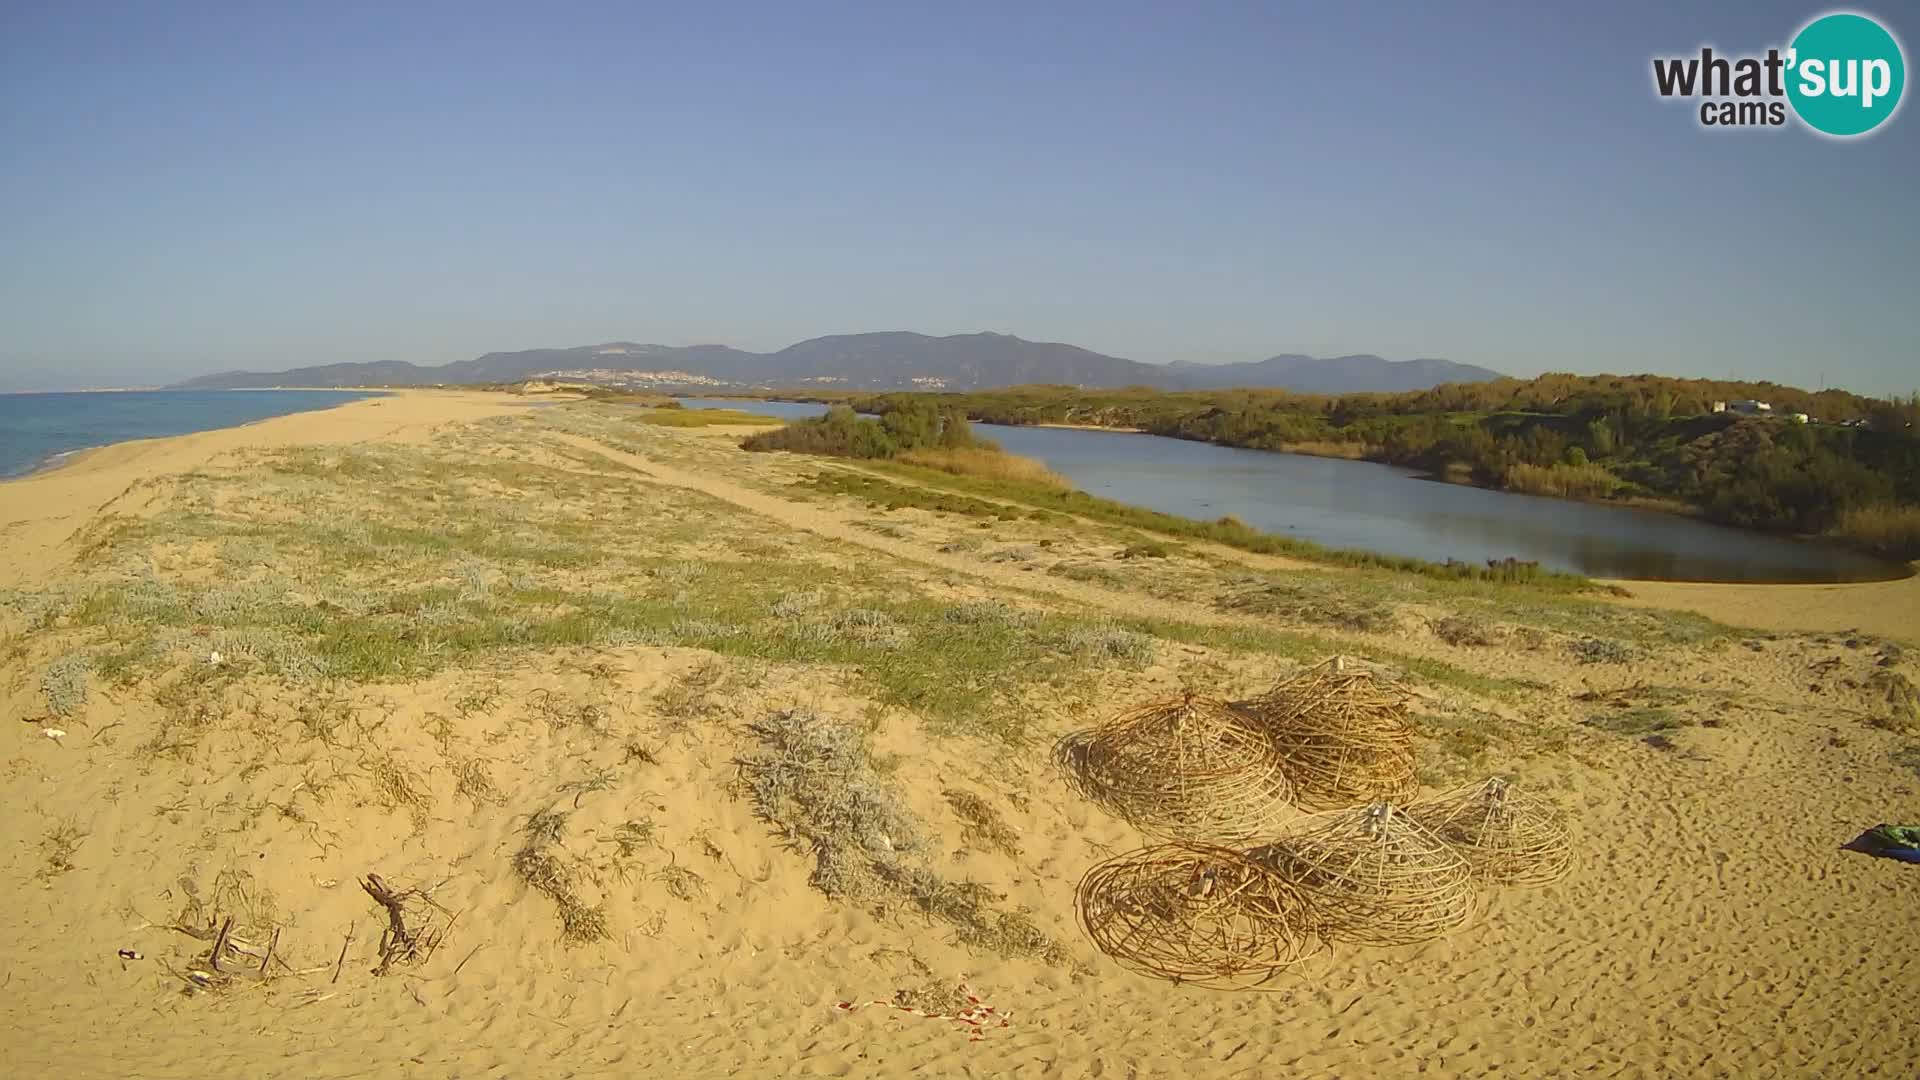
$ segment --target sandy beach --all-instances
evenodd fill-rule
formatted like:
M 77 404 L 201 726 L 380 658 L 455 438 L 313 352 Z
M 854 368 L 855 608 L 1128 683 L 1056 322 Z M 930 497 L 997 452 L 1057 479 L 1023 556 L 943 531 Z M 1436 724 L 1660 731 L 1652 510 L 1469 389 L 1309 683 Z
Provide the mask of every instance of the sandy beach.
M 1920 676 L 1920 579 L 1839 587 L 1624 583 L 1632 598 L 1567 597 L 1332 571 L 1174 543 L 1164 559 L 1127 557 L 1131 534 L 1082 522 L 861 497 L 842 462 L 742 451 L 713 432 L 648 425 L 641 409 L 483 393 L 409 391 L 235 428 L 106 447 L 1 487 L 0 801 L 11 824 L 0 850 L 0 1072 L 44 1077 L 959 1076 L 1900 1076 L 1913 1072 L 1905 1015 L 1920 969 L 1899 939 L 1920 899 L 1920 869 L 1839 850 L 1867 826 L 1920 819 L 1920 738 L 1890 688 Z M 1237 698 L 1336 652 L 1408 684 L 1414 694 L 1426 793 L 1500 773 L 1563 808 L 1576 824 L 1573 872 L 1542 890 L 1486 889 L 1467 927 L 1421 946 L 1337 948 L 1252 993 L 1198 989 L 1129 974 L 1076 926 L 1073 889 L 1089 866 L 1146 838 L 1063 785 L 1048 756 L 1053 740 L 1132 704 L 1194 688 Z M 898 794 L 904 831 L 871 842 L 910 854 L 923 887 L 836 893 L 819 844 L 773 810 L 779 724 L 803 721 L 865 742 L 860 782 Z M 867 1001 L 951 1014 L 962 980 L 1010 1022 L 970 1041 L 966 1026 Z M 396 896 L 420 949 L 383 958 L 394 924 L 378 892 Z

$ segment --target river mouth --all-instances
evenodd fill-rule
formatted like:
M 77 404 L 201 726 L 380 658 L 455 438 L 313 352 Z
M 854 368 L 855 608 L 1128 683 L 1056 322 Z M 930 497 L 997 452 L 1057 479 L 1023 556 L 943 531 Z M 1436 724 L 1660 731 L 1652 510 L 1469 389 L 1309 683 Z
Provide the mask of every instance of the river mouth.
M 1519 494 L 1445 482 L 1416 471 L 1370 462 L 1236 448 L 1151 435 L 1086 429 L 975 424 L 975 430 L 1012 453 L 1041 460 L 1090 495 L 1187 518 L 1211 520 L 1230 515 L 1264 531 L 1329 547 L 1441 562 L 1452 560 L 1476 565 L 1511 558 L 1538 563 L 1545 568 L 1602 579 L 1741 584 L 1837 584 L 1898 580 L 1914 575 L 1914 567 L 1829 543 L 1733 528 L 1660 511 Z M 688 408 L 736 408 L 795 420 L 825 412 L 819 404 L 695 398 L 682 400 Z

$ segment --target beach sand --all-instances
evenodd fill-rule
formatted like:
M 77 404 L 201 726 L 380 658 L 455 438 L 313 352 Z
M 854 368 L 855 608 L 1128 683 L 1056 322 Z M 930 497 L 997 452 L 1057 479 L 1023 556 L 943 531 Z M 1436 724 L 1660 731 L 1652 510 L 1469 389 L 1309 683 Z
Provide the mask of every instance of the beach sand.
M 1900 581 L 1851 584 L 1765 585 L 1632 581 L 1612 582 L 1633 594 L 1627 603 L 1643 606 L 1694 611 L 1726 624 L 1780 632 L 1824 631 L 1838 633 L 1856 631 L 1911 642 L 1920 642 L 1920 573 Z
M 1771 587 L 1629 583 L 1631 602 L 1554 607 L 1538 632 L 1455 646 L 1429 629 L 1443 591 L 1396 604 L 1386 622 L 1351 631 L 1306 607 L 1257 611 L 1208 601 L 1253 573 L 1341 594 L 1340 577 L 1177 544 L 1167 559 L 1120 559 L 1128 538 L 1080 524 L 884 509 L 810 486 L 843 466 L 784 455 L 747 455 L 707 433 L 630 424 L 608 406 L 534 407 L 504 394 L 409 392 L 237 428 L 106 448 L 0 489 L 8 605 L 0 609 L 0 804 L 10 824 L 0 855 L 0 1070 L 19 1077 L 909 1076 L 1911 1076 L 1905 1012 L 1920 971 L 1902 938 L 1920 899 L 1920 869 L 1838 850 L 1868 825 L 1920 819 L 1920 742 L 1892 727 L 1880 687 L 1920 669 L 1890 638 L 1910 638 L 1915 584 Z M 1186 988 L 1130 974 L 1090 946 L 1073 919 L 1073 887 L 1089 866 L 1144 839 L 1064 787 L 1047 760 L 1052 739 L 1127 705 L 1191 685 L 1244 694 L 1334 649 L 1413 679 L 1429 787 L 1507 770 L 1575 816 L 1576 866 L 1542 891 L 1487 890 L 1470 926 L 1425 946 L 1339 949 L 1249 993 Z M 758 815 L 741 764 L 769 746 L 757 723 L 796 708 L 869 730 L 882 776 L 922 825 L 927 872 L 988 888 L 994 929 L 1031 927 L 1051 948 L 1000 949 L 929 911 L 831 899 L 811 883 L 813 856 Z M 408 910 L 445 937 L 430 953 L 375 976 L 384 912 L 357 883 L 366 875 L 426 894 Z M 961 977 L 1012 1021 L 971 1042 L 960 1025 L 889 1009 L 836 1010 L 837 1001 L 936 1000 Z M 605 922 L 605 940 L 567 944 L 557 900 L 529 886 L 543 865 Z M 1014 832 L 1007 848 L 988 843 L 953 810 L 952 791 L 978 794 Z M 85 702 L 56 715 L 57 665 L 82 650 L 93 659 Z M 1028 634 L 984 668 L 932 640 Z M 1630 644 L 1628 663 L 1584 663 L 1571 646 L 1600 626 Z M 231 915 L 240 943 L 214 974 L 197 931 Z M 349 679 L 307 671 L 305 649 L 385 675 Z M 489 621 L 502 645 L 459 653 L 462 619 Z M 1654 608 L 1689 608 L 1766 634 L 1723 633 Z M 1271 631 L 1305 644 L 1282 660 L 1244 644 Z M 800 629 L 841 642 L 829 659 L 807 659 Z M 301 612 L 249 631 L 246 604 Z M 1659 719 L 1651 744 L 1625 718 Z

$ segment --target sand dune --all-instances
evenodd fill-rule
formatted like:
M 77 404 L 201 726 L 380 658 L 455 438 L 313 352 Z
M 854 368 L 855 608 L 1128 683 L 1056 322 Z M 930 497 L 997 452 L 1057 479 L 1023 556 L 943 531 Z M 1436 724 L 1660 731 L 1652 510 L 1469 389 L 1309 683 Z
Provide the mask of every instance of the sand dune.
M 1630 663 L 1581 663 L 1560 624 L 1484 647 L 1451 646 L 1424 629 L 1431 597 L 1403 601 L 1390 628 L 1356 632 L 1206 602 L 1252 569 L 1211 551 L 1181 551 L 1147 569 L 1107 556 L 1125 542 L 1078 526 L 885 511 L 804 487 L 817 462 L 744 454 L 699 433 L 625 425 L 606 407 L 529 410 L 502 395 L 409 393 L 222 431 L 111 448 L 0 490 L 6 540 L 0 795 L 11 825 L 0 853 L 0 1066 L 8 1075 L 77 1077 L 692 1076 L 1832 1076 L 1912 1074 L 1903 1013 L 1920 973 L 1900 938 L 1920 897 L 1920 869 L 1841 852 L 1839 845 L 1875 822 L 1920 818 L 1920 749 L 1891 724 L 1875 679 L 1917 669 L 1895 646 L 1912 582 L 1847 587 L 1633 586 L 1635 607 L 1558 612 L 1583 627 L 1657 618 L 1645 604 L 1685 605 L 1775 633 L 1640 642 Z M 1575 814 L 1577 861 L 1570 877 L 1542 891 L 1492 891 L 1467 929 L 1422 947 L 1338 950 L 1255 994 L 1197 990 L 1130 975 L 1090 947 L 1073 923 L 1073 885 L 1091 864 L 1144 839 L 1061 784 L 1046 760 L 1049 740 L 1118 707 L 1195 682 L 1243 693 L 1295 668 L 1323 643 L 1410 673 L 1432 727 L 1422 763 L 1473 775 L 1510 769 Z M 829 898 L 811 883 L 814 856 L 756 813 L 741 763 L 767 751 L 756 723 L 796 708 L 867 730 L 880 773 L 925 829 L 928 872 L 991 889 L 993 913 L 1018 915 L 1059 947 L 1055 956 L 970 947 L 950 919 Z M 264 585 L 247 602 L 292 605 L 318 626 L 365 601 L 360 628 L 382 628 L 397 597 L 421 612 L 523 598 L 501 631 L 553 642 L 444 655 L 461 622 L 419 617 L 436 639 L 379 640 L 403 675 L 297 680 L 283 639 L 236 631 L 223 575 Z M 1020 680 L 929 651 L 958 689 L 887 667 L 931 648 L 903 598 L 964 614 L 989 597 L 1018 614 Z M 432 895 L 421 916 L 449 930 L 431 957 L 375 977 L 382 914 L 356 882 L 367 873 Z M 537 814 L 560 821 L 547 846 L 608 937 L 568 945 L 557 904 L 515 869 Z M 1012 1022 L 970 1042 L 962 1026 L 887 1009 L 836 1011 L 838 1001 L 934 1000 L 962 976 Z M 232 915 L 255 954 L 280 930 L 269 980 L 230 954 L 224 990 L 193 990 L 209 944 L 172 927 Z M 599 589 L 659 606 L 658 629 L 614 632 L 539 620 Z M 128 612 L 184 609 L 156 654 L 116 679 L 103 650 L 126 645 Z M 52 716 L 44 673 L 76 649 L 96 650 L 85 704 Z M 953 789 L 978 794 L 1017 833 L 1017 855 L 986 845 L 948 805 Z M 327 524 L 315 550 L 231 529 L 247 521 Z M 458 512 L 470 547 L 444 555 L 408 526 Z M 582 545 L 577 560 L 543 559 L 521 536 Z M 1048 666 L 1028 654 L 1086 639 L 1096 646 Z M 1273 631 L 1300 634 L 1303 656 L 1262 653 Z M 110 513 L 173 531 L 101 534 Z M 836 651 L 808 653 L 796 627 L 834 637 Z M 246 640 L 254 651 L 208 665 L 220 643 Z M 768 567 L 790 567 L 793 580 L 755 588 Z M 112 621 L 85 606 L 118 589 Z M 633 549 L 626 563 L 592 554 L 609 542 Z M 357 543 L 397 561 L 354 560 Z M 607 601 L 602 619 L 641 618 Z

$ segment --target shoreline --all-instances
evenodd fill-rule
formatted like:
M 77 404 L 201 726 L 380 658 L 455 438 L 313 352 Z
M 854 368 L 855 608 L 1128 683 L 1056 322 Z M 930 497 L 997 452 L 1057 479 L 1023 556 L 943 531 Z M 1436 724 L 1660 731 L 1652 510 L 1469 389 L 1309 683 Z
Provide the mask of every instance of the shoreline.
M 389 390 L 325 406 L 180 434 L 123 440 L 70 452 L 47 468 L 0 480 L 0 533 L 7 537 L 10 559 L 0 563 L 0 585 L 11 585 L 60 571 L 63 544 L 108 513 L 140 513 L 151 497 L 139 491 L 154 479 L 190 472 L 222 455 L 246 450 L 346 444 L 386 440 L 417 441 L 438 426 L 516 412 L 527 404 L 510 396 L 473 391 Z
M 96 452 L 132 443 L 164 440 L 245 427 L 291 416 L 325 411 L 394 394 L 392 389 L 364 388 L 236 388 L 236 392 L 269 390 L 276 391 L 322 392 L 358 395 L 349 399 L 317 407 L 273 414 L 239 422 L 167 434 L 138 436 L 56 451 L 37 460 L 21 471 L 0 475 L 0 485 L 37 478 L 73 466 Z M 37 391 L 17 392 L 10 396 L 44 396 L 54 394 L 194 393 L 229 391 L 176 390 L 125 388 L 105 388 L 76 391 Z
M 1001 426 L 1017 426 L 1069 430 L 1085 430 L 1127 434 L 1152 434 L 1145 429 L 1133 427 L 1123 427 L 1067 422 L 1043 422 L 1023 425 L 997 425 Z M 973 423 L 989 423 L 985 421 L 969 421 Z
M 37 477 L 66 467 L 82 456 L 118 444 L 113 442 L 91 445 L 57 452 L 35 462 L 24 470 L 0 477 L 0 484 Z M 120 440 L 123 442 L 136 440 Z M 158 436 L 163 438 L 172 436 Z

